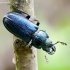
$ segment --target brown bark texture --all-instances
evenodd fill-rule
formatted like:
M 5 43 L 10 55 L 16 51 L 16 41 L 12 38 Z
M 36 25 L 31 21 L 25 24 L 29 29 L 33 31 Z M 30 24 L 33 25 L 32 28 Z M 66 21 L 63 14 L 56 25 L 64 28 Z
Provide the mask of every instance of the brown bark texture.
M 38 70 L 38 67 L 37 67 L 37 49 L 33 47 L 32 48 L 27 47 L 30 45 L 27 46 L 24 46 L 25 45 L 25 42 L 23 40 L 15 36 L 14 36 L 14 38 L 13 38 L 13 45 L 14 45 L 14 58 L 15 58 L 15 66 L 16 66 L 16 70 Z M 14 10 L 15 10 L 11 4 L 12 4 L 19 9 L 23 10 L 24 12 L 26 12 L 31 15 L 31 19 L 30 20 L 33 20 L 34 19 L 34 0 L 10 0 L 10 3 L 12 3 L 10 4 L 10 9 L 11 9 L 11 11 L 19 12 Z M 26 16 L 22 12 L 22 15 Z M 21 48 L 22 46 L 24 46 L 23 48 Z M 18 47 L 18 50 L 17 50 Z M 19 48 L 20 47 L 20 48 Z

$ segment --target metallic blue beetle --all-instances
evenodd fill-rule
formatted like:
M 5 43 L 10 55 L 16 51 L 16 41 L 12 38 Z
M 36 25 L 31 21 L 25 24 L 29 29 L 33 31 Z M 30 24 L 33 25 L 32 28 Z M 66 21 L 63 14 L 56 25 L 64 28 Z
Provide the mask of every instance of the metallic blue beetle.
M 52 43 L 49 39 L 49 38 L 48 34 L 44 31 L 43 30 L 37 31 L 38 29 L 39 23 L 37 20 L 37 24 L 35 24 L 31 21 L 29 19 L 30 17 L 31 16 L 26 13 L 20 10 L 17 10 L 22 13 L 27 14 L 27 16 L 25 17 L 18 13 L 14 12 L 10 12 L 5 15 L 3 19 L 3 23 L 7 30 L 16 36 L 20 38 L 26 42 L 27 43 L 28 43 L 32 40 L 31 44 L 30 45 L 31 48 L 33 46 L 39 49 L 41 49 L 41 48 L 49 54 L 51 55 L 54 54 L 55 50 L 56 51 L 55 45 L 54 47 L 54 43 L 53 45 Z

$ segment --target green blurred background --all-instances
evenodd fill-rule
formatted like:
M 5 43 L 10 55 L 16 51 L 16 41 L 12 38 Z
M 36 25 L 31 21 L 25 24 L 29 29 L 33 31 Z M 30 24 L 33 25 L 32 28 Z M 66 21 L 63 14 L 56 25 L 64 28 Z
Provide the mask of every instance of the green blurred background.
M 59 44 L 56 45 L 56 51 L 54 55 L 49 55 L 45 52 L 42 50 L 38 50 L 38 70 L 70 70 L 70 43 L 69 45 L 70 41 L 70 36 L 69 38 L 70 32 L 70 0 L 45 0 L 43 1 L 39 0 L 35 0 L 34 4 L 35 3 L 34 7 L 35 5 L 35 14 L 37 18 L 40 22 L 41 23 L 39 29 L 40 30 L 46 30 L 46 32 L 47 32 L 49 36 L 51 41 L 54 43 L 57 41 L 59 41 L 66 42 L 67 44 L 67 46 Z M 13 56 L 13 49 L 12 45 L 13 39 L 12 33 L 11 35 L 4 27 L 2 21 L 4 16 L 8 11 L 9 13 L 10 8 L 9 10 L 9 5 L 7 4 L 0 4 L 0 70 L 14 70 L 14 66 L 12 62 L 11 63 Z M 46 55 L 47 59 L 48 57 L 49 63 L 47 63 L 45 58 L 44 55 Z M 6 2 L 9 0 L 0 0 L 2 2 Z

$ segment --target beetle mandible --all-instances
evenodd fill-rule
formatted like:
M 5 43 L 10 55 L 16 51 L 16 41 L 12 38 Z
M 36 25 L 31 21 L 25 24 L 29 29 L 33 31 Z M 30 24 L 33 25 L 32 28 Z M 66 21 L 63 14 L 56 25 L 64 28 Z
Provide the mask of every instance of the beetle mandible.
M 31 48 L 33 46 L 39 49 L 41 49 L 41 48 L 49 54 L 51 55 L 55 53 L 54 52 L 56 51 L 55 45 L 54 47 L 55 44 L 52 43 L 49 39 L 49 37 L 47 33 L 43 30 L 41 30 L 37 31 L 40 23 L 39 22 L 37 19 L 37 24 L 33 24 L 35 23 L 29 20 L 30 16 L 30 15 L 25 12 L 23 12 L 23 11 L 18 9 L 13 6 L 13 7 L 21 13 L 23 13 L 27 15 L 26 17 L 21 15 L 21 14 L 14 12 L 10 12 L 5 15 L 3 19 L 3 23 L 7 30 L 16 36 L 20 38 L 26 42 L 28 44 L 32 39 L 32 41 L 29 47 Z M 57 43 L 59 43 L 58 41 Z M 64 44 L 66 44 L 65 42 Z

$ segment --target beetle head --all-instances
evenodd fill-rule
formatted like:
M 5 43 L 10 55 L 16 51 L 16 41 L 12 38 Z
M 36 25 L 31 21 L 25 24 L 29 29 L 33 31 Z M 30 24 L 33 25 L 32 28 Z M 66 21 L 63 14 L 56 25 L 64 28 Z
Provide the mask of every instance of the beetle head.
M 56 53 L 56 47 L 53 45 L 57 45 L 55 44 L 60 43 L 64 45 L 68 45 L 66 43 L 58 41 L 57 42 L 53 44 L 52 41 L 51 41 L 48 39 L 46 39 L 46 41 L 44 45 L 43 44 L 42 49 L 48 53 L 48 54 L 53 55 L 54 53 L 55 51 Z
M 42 49 L 47 52 L 47 53 L 51 55 L 55 53 L 54 52 L 56 51 L 55 45 L 54 47 L 54 43 L 53 45 L 52 42 L 48 39 L 47 39 L 44 46 L 42 46 Z

